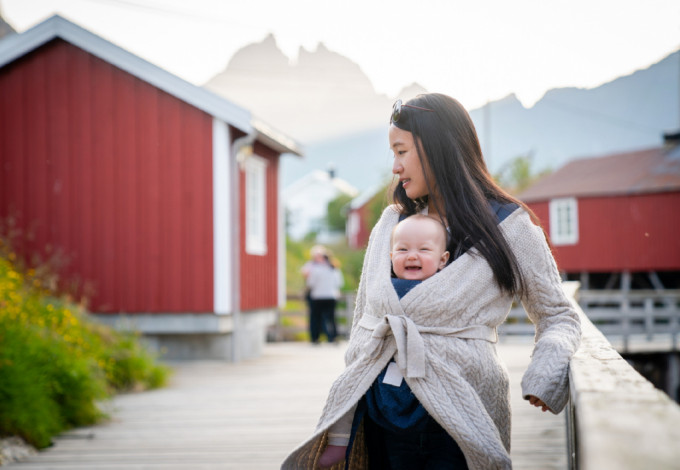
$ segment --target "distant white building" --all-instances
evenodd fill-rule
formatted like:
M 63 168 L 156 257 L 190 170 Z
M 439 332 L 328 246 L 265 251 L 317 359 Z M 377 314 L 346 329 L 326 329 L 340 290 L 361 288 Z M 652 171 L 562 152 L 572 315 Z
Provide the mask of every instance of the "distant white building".
M 329 233 L 326 226 L 327 207 L 329 202 L 344 194 L 353 198 L 358 195 L 358 190 L 342 179 L 335 177 L 332 171 L 326 172 L 319 170 L 315 170 L 301 178 L 283 190 L 283 197 L 287 220 L 287 235 L 293 239 L 299 240 L 312 231 L 317 232 L 317 241 L 321 243 L 328 243 L 333 241 L 344 234 Z

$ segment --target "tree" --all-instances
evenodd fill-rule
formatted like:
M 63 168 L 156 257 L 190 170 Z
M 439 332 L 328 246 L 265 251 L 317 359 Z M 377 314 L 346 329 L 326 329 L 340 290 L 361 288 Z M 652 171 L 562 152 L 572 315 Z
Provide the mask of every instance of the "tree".
M 551 169 L 546 169 L 534 174 L 532 169 L 533 153 L 529 153 L 515 157 L 504 165 L 494 176 L 499 185 L 509 192 L 515 194 L 520 193 L 536 181 L 552 171 Z
M 337 231 L 344 232 L 346 227 L 347 215 L 346 206 L 351 202 L 352 197 L 346 194 L 341 194 L 329 202 L 327 208 L 327 214 L 326 219 L 327 229 L 331 232 Z
M 393 186 L 392 182 L 387 182 L 371 199 L 367 204 L 367 214 L 366 227 L 373 227 L 377 222 L 382 214 L 382 213 L 389 203 L 388 201 L 391 200 L 391 195 L 393 190 Z

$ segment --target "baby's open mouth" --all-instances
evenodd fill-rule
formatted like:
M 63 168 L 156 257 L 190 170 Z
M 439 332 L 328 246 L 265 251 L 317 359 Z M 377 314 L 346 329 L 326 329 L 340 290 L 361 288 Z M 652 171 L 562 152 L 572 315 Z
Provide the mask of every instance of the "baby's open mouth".
M 423 269 L 419 266 L 408 266 L 404 269 L 409 270 L 420 270 Z

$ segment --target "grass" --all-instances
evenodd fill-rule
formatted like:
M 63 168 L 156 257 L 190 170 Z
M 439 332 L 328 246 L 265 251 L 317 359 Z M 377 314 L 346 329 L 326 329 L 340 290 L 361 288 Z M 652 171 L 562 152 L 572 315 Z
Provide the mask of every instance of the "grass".
M 38 448 L 50 445 L 52 436 L 72 427 L 93 424 L 105 417 L 97 404 L 120 391 L 160 387 L 166 383 L 170 370 L 157 362 L 142 346 L 137 335 L 118 332 L 91 319 L 84 307 L 45 289 L 29 269 L 24 274 L 15 266 L 13 253 L 0 255 L 0 436 L 17 435 Z

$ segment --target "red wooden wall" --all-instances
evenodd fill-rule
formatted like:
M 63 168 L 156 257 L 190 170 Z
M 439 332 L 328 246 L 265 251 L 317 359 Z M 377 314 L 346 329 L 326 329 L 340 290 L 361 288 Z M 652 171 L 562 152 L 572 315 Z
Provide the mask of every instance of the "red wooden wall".
M 366 248 L 373 227 L 369 218 L 368 208 L 372 200 L 353 211 L 358 215 L 358 229 L 352 242 L 354 249 L 361 249 Z
M 599 272 L 680 270 L 680 192 L 668 192 L 651 194 L 625 196 L 584 198 L 578 200 L 579 242 L 575 245 L 554 246 L 554 251 L 560 271 L 569 272 Z M 548 202 L 528 204 L 539 218 L 547 233 L 550 234 Z
M 62 250 L 69 262 L 63 274 L 66 279 L 76 277 L 94 288 L 91 309 L 98 312 L 212 312 L 212 117 L 62 40 L 55 40 L 0 70 L 0 221 L 12 216 L 26 236 L 16 249 L 24 253 Z
M 263 308 L 270 308 L 278 305 L 278 215 L 278 188 L 279 154 L 257 143 L 254 149 L 254 153 L 267 160 L 266 185 L 266 222 L 267 254 L 263 256 L 249 254 L 245 251 L 246 239 L 245 229 L 246 225 L 245 218 L 246 209 L 245 204 L 245 173 L 241 171 L 239 184 L 240 192 L 240 250 L 241 254 L 240 269 L 241 282 L 240 295 L 240 308 L 245 311 Z

